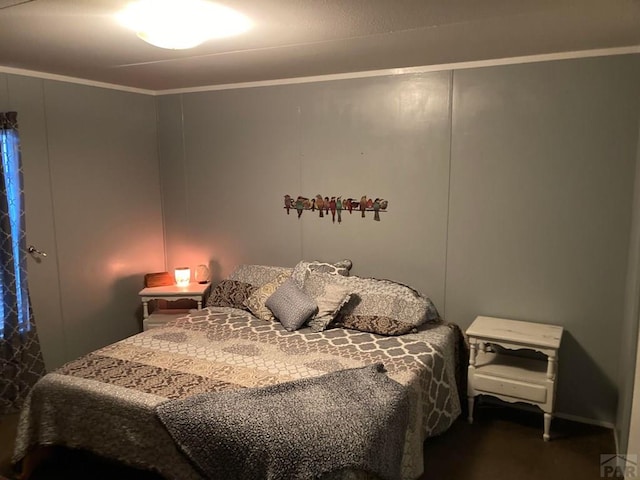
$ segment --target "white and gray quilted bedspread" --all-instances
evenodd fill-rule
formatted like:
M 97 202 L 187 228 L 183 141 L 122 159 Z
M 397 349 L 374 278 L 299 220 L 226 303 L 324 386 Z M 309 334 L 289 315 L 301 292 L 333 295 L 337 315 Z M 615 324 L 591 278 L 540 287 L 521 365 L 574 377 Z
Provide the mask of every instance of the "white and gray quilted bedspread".
M 155 415 L 155 407 L 168 399 L 181 399 L 200 393 L 271 385 L 297 379 L 319 376 L 329 372 L 383 362 L 390 377 L 408 389 L 410 409 L 402 462 L 402 478 L 415 480 L 423 471 L 423 442 L 427 437 L 443 433 L 461 413 L 455 376 L 456 345 L 460 334 L 456 327 L 444 324 L 424 325 L 418 332 L 397 337 L 389 337 L 337 328 L 314 334 L 306 329 L 288 333 L 279 323 L 259 320 L 242 310 L 211 306 L 171 322 L 165 327 L 144 332 L 81 357 L 46 375 L 35 386 L 21 415 L 14 457 L 16 462 L 25 456 L 31 445 L 58 445 L 85 449 L 139 468 L 154 470 L 169 479 L 201 479 L 200 475 L 183 455 Z M 363 473 L 339 472 L 341 477 L 362 477 Z

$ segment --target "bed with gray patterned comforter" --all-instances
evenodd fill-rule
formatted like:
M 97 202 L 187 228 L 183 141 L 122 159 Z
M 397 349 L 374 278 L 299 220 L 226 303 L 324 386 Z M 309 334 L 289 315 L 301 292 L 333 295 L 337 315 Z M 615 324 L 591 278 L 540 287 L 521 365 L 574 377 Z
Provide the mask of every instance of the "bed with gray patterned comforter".
M 156 471 L 168 479 L 202 479 L 201 475 L 181 452 L 156 415 L 156 407 L 170 399 L 183 399 L 200 393 L 267 386 L 300 379 L 320 376 L 329 372 L 379 363 L 383 363 L 389 377 L 407 388 L 409 400 L 409 419 L 405 437 L 401 469 L 402 479 L 416 479 L 424 471 L 422 445 L 425 438 L 444 432 L 460 413 L 455 374 L 456 346 L 460 333 L 454 326 L 443 324 L 425 324 L 415 333 L 394 337 L 388 337 L 339 328 L 313 333 L 306 329 L 288 333 L 279 323 L 259 320 L 244 310 L 222 307 L 209 307 L 171 322 L 165 327 L 144 332 L 86 355 L 45 376 L 36 384 L 21 414 L 13 461 L 22 460 L 32 446 L 59 445 L 87 450 L 132 466 Z M 329 474 L 324 478 L 367 478 L 364 472 L 342 471 Z

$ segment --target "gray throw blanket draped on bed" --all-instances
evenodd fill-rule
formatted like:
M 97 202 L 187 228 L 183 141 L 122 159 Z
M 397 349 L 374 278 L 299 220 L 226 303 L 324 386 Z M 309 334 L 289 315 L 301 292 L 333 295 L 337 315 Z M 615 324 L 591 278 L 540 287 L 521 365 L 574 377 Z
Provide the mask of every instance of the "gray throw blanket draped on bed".
M 364 367 L 337 371 L 319 377 L 297 380 L 266 387 L 206 393 L 180 400 L 171 400 L 157 406 L 157 415 L 176 443 L 208 479 L 312 479 L 328 472 L 349 468 L 355 468 L 371 472 L 384 479 L 395 480 L 399 478 L 409 407 L 406 389 L 386 375 L 382 363 Z

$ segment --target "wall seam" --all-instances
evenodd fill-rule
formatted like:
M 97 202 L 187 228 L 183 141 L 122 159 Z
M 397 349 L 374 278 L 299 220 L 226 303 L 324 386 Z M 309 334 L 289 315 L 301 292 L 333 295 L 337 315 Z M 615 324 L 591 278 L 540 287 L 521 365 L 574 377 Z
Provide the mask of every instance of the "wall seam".
M 58 231 L 55 212 L 56 212 L 54 190 L 54 182 L 51 165 L 49 130 L 49 118 L 47 108 L 45 81 L 41 80 L 42 98 L 42 104 L 44 119 L 44 133 L 46 145 L 46 161 L 49 180 L 49 185 L 53 232 L 53 238 L 55 253 L 56 273 L 58 284 L 58 299 L 61 323 L 62 325 L 62 335 L 65 347 L 65 358 L 68 358 L 69 349 L 62 294 L 62 285 L 58 243 Z
M 160 149 L 160 125 L 159 98 L 155 97 L 156 128 L 156 153 L 158 170 L 158 174 L 160 201 L 163 242 L 163 249 L 164 269 L 166 272 L 168 267 L 167 254 L 167 234 L 166 230 L 165 205 L 164 193 L 162 177 L 161 158 Z
M 303 168 L 303 163 L 302 140 L 302 106 L 298 105 L 297 111 L 298 115 L 298 142 L 299 174 L 299 192 L 303 192 L 303 174 L 302 176 Z M 300 242 L 300 260 L 304 259 L 304 231 L 303 227 L 302 218 L 299 218 L 299 228 L 300 236 L 299 234 Z
M 184 103 L 184 95 L 180 94 L 180 121 L 181 131 L 182 153 L 182 168 L 184 187 L 185 218 L 188 223 L 189 219 L 189 214 L 190 210 L 189 205 L 189 197 L 187 169 L 187 159 L 185 135 L 185 126 Z M 188 225 L 186 233 L 191 237 L 191 225 Z
M 6 98 L 6 102 L 8 110 L 11 110 L 11 106 L 9 90 L 9 80 L 8 75 L 4 75 L 5 82 Z
M 453 125 L 453 96 L 454 76 L 455 72 L 451 69 L 449 80 L 449 102 L 448 109 L 449 135 L 448 170 L 447 203 L 447 208 L 445 232 L 444 277 L 443 297 L 442 314 L 446 319 L 447 295 L 448 254 L 449 244 L 450 213 L 451 197 L 452 160 Z

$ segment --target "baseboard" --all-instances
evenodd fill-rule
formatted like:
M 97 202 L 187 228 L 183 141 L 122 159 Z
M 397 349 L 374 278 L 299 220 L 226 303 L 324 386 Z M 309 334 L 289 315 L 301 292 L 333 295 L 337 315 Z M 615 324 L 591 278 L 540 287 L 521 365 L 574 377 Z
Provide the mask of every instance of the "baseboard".
M 614 423 L 589 418 L 560 412 L 554 412 L 553 417 L 585 424 L 597 426 L 613 430 L 616 443 L 616 453 L 618 449 L 618 444 L 617 431 Z M 504 402 L 494 397 L 488 396 L 482 396 L 482 402 L 519 409 L 524 411 L 541 413 L 541 409 L 536 406 L 524 403 L 512 403 Z
M 586 424 L 598 426 L 614 430 L 614 436 L 616 440 L 616 452 L 617 450 L 617 438 L 615 424 L 606 421 L 600 420 L 592 419 L 585 417 L 569 414 L 558 412 L 553 414 L 555 417 Z

